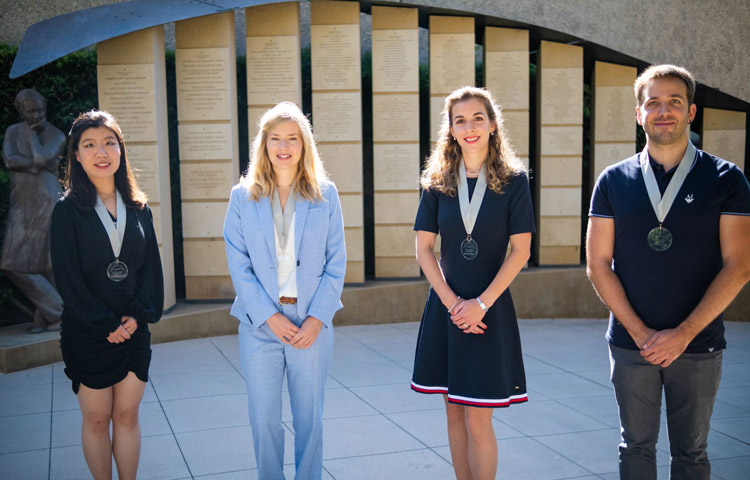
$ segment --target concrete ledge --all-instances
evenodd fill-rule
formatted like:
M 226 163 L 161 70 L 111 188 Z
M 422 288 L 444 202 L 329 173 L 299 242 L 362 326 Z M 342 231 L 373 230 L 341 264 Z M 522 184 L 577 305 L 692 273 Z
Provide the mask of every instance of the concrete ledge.
M 568 267 L 566 268 L 530 268 L 521 272 L 511 286 L 511 292 L 516 310 L 518 318 L 608 318 L 609 312 L 598 297 L 586 276 L 585 267 Z
M 529 268 L 520 274 L 511 288 L 518 318 L 605 318 L 609 313 L 597 296 L 586 277 L 584 266 L 565 268 Z M 334 318 L 334 325 L 375 324 L 420 321 L 429 287 L 427 280 L 407 281 L 371 281 L 362 286 L 345 288 L 341 299 L 345 306 Z M 186 339 L 234 334 L 237 330 L 238 321 L 229 315 L 231 303 L 189 303 L 181 301 L 156 324 L 150 326 L 153 344 Z M 27 333 L 30 323 L 0 329 L 0 372 L 7 373 L 61 361 L 58 332 Z M 725 312 L 726 321 L 750 321 L 750 286 L 746 286 Z

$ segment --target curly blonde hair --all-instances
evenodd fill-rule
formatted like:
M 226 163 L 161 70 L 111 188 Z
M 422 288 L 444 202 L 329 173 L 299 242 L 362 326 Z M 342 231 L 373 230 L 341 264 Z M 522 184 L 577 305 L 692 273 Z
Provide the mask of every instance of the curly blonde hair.
M 249 190 L 249 199 L 256 201 L 262 197 L 269 197 L 274 194 L 276 186 L 272 164 L 267 152 L 266 144 L 269 133 L 282 123 L 290 121 L 296 123 L 300 131 L 303 143 L 302 156 L 298 164 L 298 169 L 293 186 L 298 196 L 310 201 L 317 201 L 322 200 L 321 186 L 328 178 L 315 143 L 310 122 L 297 105 L 291 102 L 281 102 L 264 113 L 259 120 L 259 132 L 252 142 L 249 165 L 247 170 L 239 182 Z
M 526 173 L 526 169 L 509 143 L 499 106 L 495 102 L 490 92 L 482 88 L 467 86 L 454 91 L 446 97 L 442 114 L 442 120 L 437 145 L 426 162 L 420 181 L 422 189 L 434 189 L 450 197 L 456 197 L 459 174 L 459 167 L 462 156 L 461 148 L 450 132 L 453 120 L 452 111 L 455 104 L 472 99 L 477 99 L 483 102 L 490 122 L 495 125 L 495 134 L 489 137 L 488 157 L 485 163 L 487 175 L 487 185 L 493 192 L 501 194 L 503 186 L 509 182 L 512 176 Z

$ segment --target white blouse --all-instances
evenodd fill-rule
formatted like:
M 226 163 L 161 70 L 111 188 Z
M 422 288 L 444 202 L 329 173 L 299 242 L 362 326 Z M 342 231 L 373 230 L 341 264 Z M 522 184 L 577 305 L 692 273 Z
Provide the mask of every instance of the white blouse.
M 287 237 L 286 247 L 283 251 L 280 242 L 280 236 L 276 231 L 274 236 L 277 261 L 277 268 L 279 291 L 279 297 L 297 297 L 296 268 L 296 263 L 294 235 L 294 230 L 296 211 L 292 218 Z

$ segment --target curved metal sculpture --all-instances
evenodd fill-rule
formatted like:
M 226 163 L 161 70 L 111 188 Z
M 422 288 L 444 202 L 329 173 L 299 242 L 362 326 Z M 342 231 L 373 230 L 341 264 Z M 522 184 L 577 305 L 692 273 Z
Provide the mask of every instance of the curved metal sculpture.
M 129 1 L 82 10 L 54 17 L 34 24 L 26 31 L 8 77 L 16 78 L 70 53 L 106 40 L 136 31 L 171 22 L 257 5 L 283 2 L 289 0 L 208 0 L 204 1 L 188 0 L 133 0 Z

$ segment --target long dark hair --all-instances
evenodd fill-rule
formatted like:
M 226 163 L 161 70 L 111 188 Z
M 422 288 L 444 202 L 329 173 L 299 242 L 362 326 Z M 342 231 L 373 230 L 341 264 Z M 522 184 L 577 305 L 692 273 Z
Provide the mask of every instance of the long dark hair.
M 91 209 L 95 206 L 97 193 L 95 188 L 76 156 L 80 140 L 83 133 L 90 128 L 108 127 L 115 134 L 120 148 L 120 164 L 118 170 L 114 173 L 115 187 L 120 193 L 126 205 L 141 210 L 146 205 L 147 196 L 139 187 L 128 162 L 124 140 L 119 126 L 113 115 L 104 111 L 92 110 L 79 115 L 73 123 L 68 136 L 66 176 L 64 180 L 65 196 L 73 201 L 76 206 L 82 209 Z

